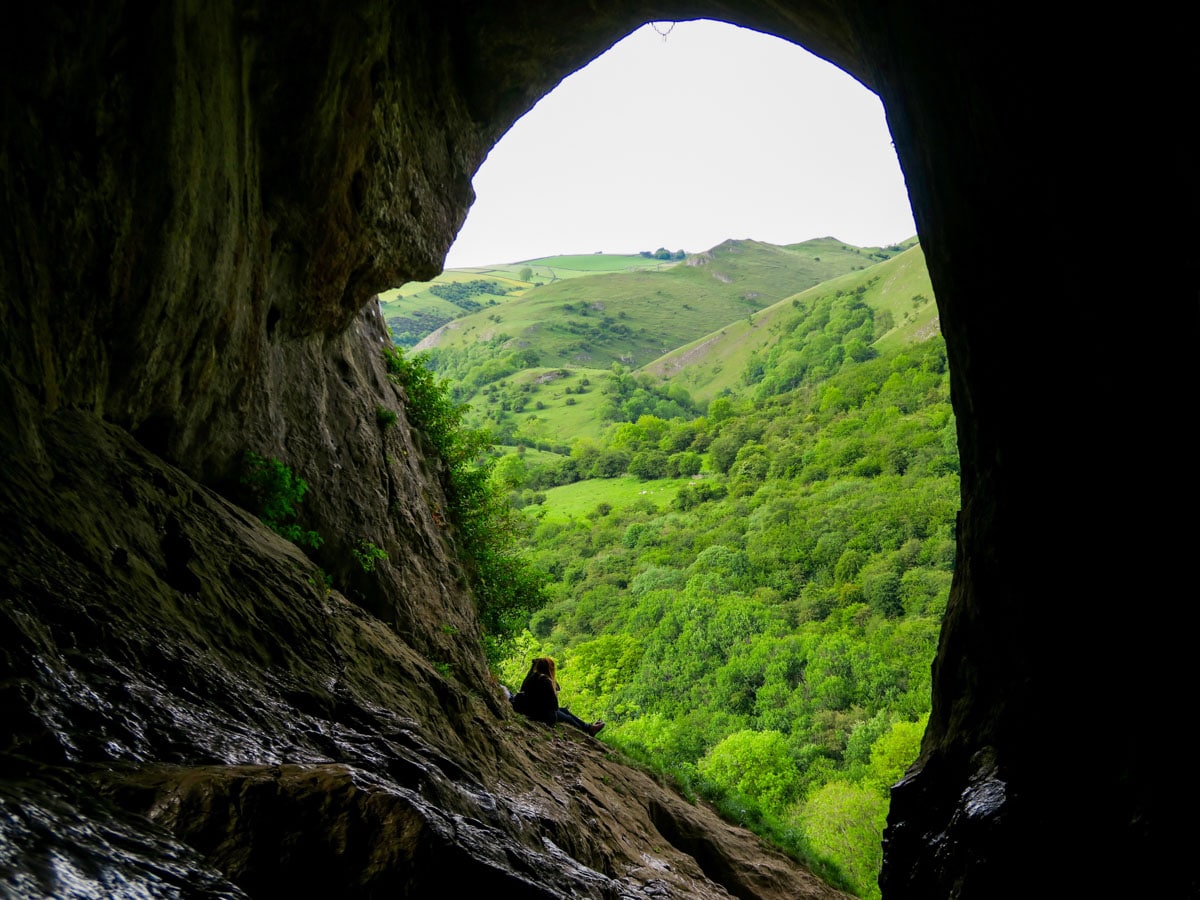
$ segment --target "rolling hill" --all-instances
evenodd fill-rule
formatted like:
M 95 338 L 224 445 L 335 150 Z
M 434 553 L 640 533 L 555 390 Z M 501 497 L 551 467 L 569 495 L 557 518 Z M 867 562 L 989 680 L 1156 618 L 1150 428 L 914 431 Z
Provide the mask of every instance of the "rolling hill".
M 823 296 L 855 293 L 876 312 L 877 323 L 888 327 L 877 328 L 876 347 L 881 350 L 923 339 L 937 332 L 937 312 L 923 252 L 916 244 L 900 254 L 866 270 L 856 271 L 824 282 L 747 317 L 730 323 L 696 340 L 672 350 L 642 367 L 641 371 L 686 388 L 695 401 L 704 404 L 722 392 L 736 391 L 742 376 L 754 355 L 767 352 L 779 339 L 796 310 Z
M 901 248 L 856 248 L 830 237 L 782 247 L 750 240 L 729 241 L 664 268 L 625 271 L 560 280 L 525 292 L 511 301 L 455 319 L 415 345 L 417 350 L 434 349 L 452 353 L 480 342 L 492 342 L 500 349 L 536 349 L 540 364 L 606 369 L 615 362 L 636 369 L 677 348 L 712 332 L 715 327 L 747 317 L 783 299 L 835 277 L 866 268 L 899 252 Z
M 379 295 L 380 308 L 398 346 L 410 347 L 449 322 L 484 307 L 490 307 L 521 297 L 531 289 L 562 280 L 588 275 L 662 268 L 671 263 L 646 255 L 591 254 L 579 256 L 563 256 L 534 259 L 514 263 L 447 270 L 430 282 L 412 282 Z M 455 295 L 472 302 L 455 302 Z
M 919 339 L 937 330 L 936 309 L 921 249 L 913 239 L 889 248 L 858 248 L 829 238 L 783 246 L 754 241 L 729 241 L 673 264 L 636 257 L 572 257 L 448 272 L 439 285 L 495 280 L 497 294 L 474 294 L 469 298 L 486 305 L 472 312 L 459 308 L 457 317 L 416 344 L 414 351 L 425 351 L 438 374 L 449 381 L 456 400 L 470 403 L 472 423 L 492 429 L 502 445 L 518 444 L 564 452 L 579 438 L 599 438 L 612 422 L 647 413 L 664 418 L 699 416 L 715 396 L 767 391 L 779 380 L 773 373 L 764 385 L 756 385 L 753 372 L 772 368 L 802 316 L 841 297 L 874 309 L 870 342 L 881 348 Z M 534 263 L 574 274 L 543 284 L 508 290 L 499 279 L 531 274 Z

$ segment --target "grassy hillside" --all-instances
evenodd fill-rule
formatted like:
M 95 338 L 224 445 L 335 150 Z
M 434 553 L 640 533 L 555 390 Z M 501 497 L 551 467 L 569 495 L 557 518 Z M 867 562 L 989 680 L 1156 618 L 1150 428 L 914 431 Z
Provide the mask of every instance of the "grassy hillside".
M 538 258 L 506 264 L 453 270 L 457 272 L 514 277 L 520 277 L 526 268 L 530 269 L 529 283 L 537 285 L 588 275 L 628 271 L 657 269 L 673 264 L 669 261 L 636 254 L 615 254 L 597 253 L 582 255 L 564 255 Z
M 450 321 L 476 311 L 468 306 L 459 305 L 438 294 L 448 293 L 441 289 L 448 285 L 492 285 L 492 291 L 473 293 L 470 298 L 483 307 L 490 307 L 521 297 L 532 288 L 566 279 L 595 274 L 659 268 L 670 263 L 639 255 L 593 254 L 582 256 L 558 256 L 490 266 L 449 269 L 430 282 L 412 282 L 379 295 L 381 310 L 398 346 L 411 347 Z
M 882 350 L 920 341 L 938 332 L 936 307 L 921 247 L 912 246 L 902 253 L 867 270 L 855 271 L 827 281 L 679 347 L 644 366 L 642 371 L 684 387 L 697 402 L 704 404 L 723 392 L 738 392 L 744 385 L 743 377 L 752 358 L 776 344 L 799 308 L 829 294 L 855 293 L 877 313 L 877 349 Z
M 433 344 L 432 362 L 439 375 L 450 381 L 456 400 L 471 404 L 470 422 L 492 428 L 502 442 L 563 451 L 577 438 L 600 438 L 611 423 L 649 414 L 664 418 L 699 415 L 716 395 L 767 390 L 750 374 L 753 367 L 761 379 L 773 348 L 790 335 L 797 319 L 835 296 L 851 297 L 877 311 L 870 341 L 907 342 L 936 330 L 936 310 L 919 246 L 867 251 L 826 239 L 784 248 L 752 241 L 729 242 L 665 268 L 578 277 L 504 295 L 476 313 L 460 317 L 416 350 Z M 843 273 L 800 292 L 783 293 L 831 268 Z M 602 267 L 615 261 L 599 255 L 571 258 L 572 265 Z M 496 270 L 469 274 L 500 278 Z M 728 323 L 712 332 L 714 321 Z M 781 298 L 760 308 L 773 295 Z M 772 375 L 768 387 L 780 382 Z
M 475 413 L 470 419 L 478 424 L 513 424 L 505 439 L 531 446 L 552 446 L 564 449 L 580 437 L 598 438 L 607 426 L 599 410 L 606 397 L 598 388 L 608 375 L 608 371 L 574 368 L 552 369 L 537 367 L 522 370 L 485 388 L 472 398 L 471 405 Z
M 606 510 L 619 509 L 639 505 L 661 509 L 669 509 L 680 489 L 694 481 L 688 478 L 673 478 L 644 480 L 627 475 L 609 479 L 589 479 L 547 489 L 541 507 L 544 511 L 542 521 L 569 522 L 604 514 Z
M 895 254 L 892 250 L 853 248 L 829 238 L 784 247 L 753 241 L 730 241 L 665 268 L 563 279 L 529 291 L 508 303 L 461 317 L 417 345 L 419 349 L 437 348 L 450 354 L 479 342 L 496 341 L 500 349 L 533 348 L 541 365 L 562 365 L 604 369 L 617 362 L 635 369 L 712 331 L 714 323 L 727 323 L 746 318 L 781 299 L 842 274 L 864 268 Z

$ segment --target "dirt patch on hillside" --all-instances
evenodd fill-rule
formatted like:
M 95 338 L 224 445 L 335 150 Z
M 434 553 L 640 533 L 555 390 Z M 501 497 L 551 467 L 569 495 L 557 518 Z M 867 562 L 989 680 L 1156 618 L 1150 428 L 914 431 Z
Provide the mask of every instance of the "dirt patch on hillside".
M 647 369 L 653 373 L 665 376 L 670 375 L 702 360 L 708 355 L 709 348 L 718 340 L 719 336 L 714 336 L 677 356 Z

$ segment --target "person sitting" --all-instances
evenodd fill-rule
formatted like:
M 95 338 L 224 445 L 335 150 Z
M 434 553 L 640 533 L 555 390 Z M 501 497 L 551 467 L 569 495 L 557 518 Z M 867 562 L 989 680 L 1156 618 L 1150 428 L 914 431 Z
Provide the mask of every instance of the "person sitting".
M 601 720 L 588 724 L 567 709 L 558 705 L 559 686 L 556 677 L 556 665 L 551 657 L 537 657 L 532 660 L 531 667 L 518 692 L 510 698 L 514 710 L 532 719 L 551 725 L 561 721 L 579 729 L 594 737 L 607 724 Z

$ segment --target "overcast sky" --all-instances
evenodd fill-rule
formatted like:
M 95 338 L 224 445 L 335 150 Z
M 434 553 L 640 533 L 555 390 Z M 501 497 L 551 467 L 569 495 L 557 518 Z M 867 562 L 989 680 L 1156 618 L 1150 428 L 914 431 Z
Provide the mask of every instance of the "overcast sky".
M 490 154 L 473 180 L 477 198 L 445 264 L 449 268 L 504 263 L 568 253 L 627 253 L 660 248 L 701 252 L 731 237 L 786 244 L 829 235 L 859 246 L 888 245 L 916 233 L 903 180 L 879 98 L 847 74 L 787 41 L 721 23 L 703 21 L 646 25 L 568 78 L 512 127 Z

